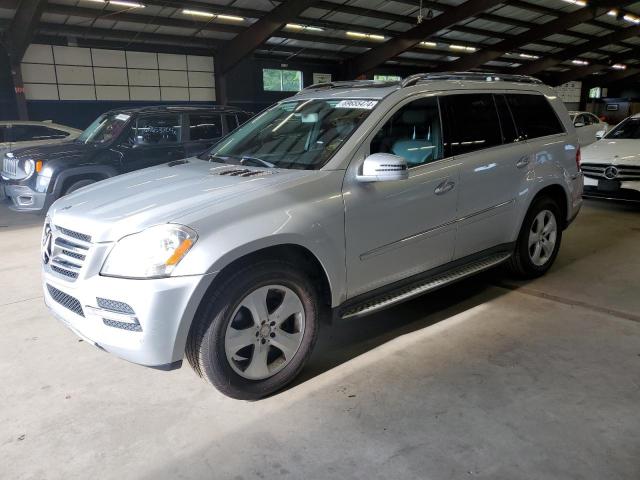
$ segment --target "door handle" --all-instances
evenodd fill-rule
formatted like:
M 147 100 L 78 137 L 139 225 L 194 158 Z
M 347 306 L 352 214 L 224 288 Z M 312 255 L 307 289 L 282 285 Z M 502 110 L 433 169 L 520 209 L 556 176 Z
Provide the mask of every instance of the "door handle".
M 519 168 L 523 168 L 527 166 L 529 164 L 530 160 L 529 155 L 527 155 L 525 156 L 520 158 L 516 163 L 516 167 Z
M 437 195 L 441 195 L 446 193 L 450 191 L 454 188 L 455 184 L 455 182 L 447 180 L 440 184 L 435 188 L 434 193 Z

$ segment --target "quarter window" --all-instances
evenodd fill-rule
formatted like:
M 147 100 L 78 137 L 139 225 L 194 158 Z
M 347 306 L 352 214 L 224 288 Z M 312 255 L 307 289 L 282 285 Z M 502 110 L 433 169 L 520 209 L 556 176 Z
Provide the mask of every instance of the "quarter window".
M 190 140 L 194 141 L 203 140 L 207 140 L 219 138 L 222 136 L 222 128 L 220 115 L 217 114 L 213 115 L 190 115 Z
M 142 117 L 137 120 L 136 125 L 133 131 L 135 143 L 143 145 L 156 145 L 178 143 L 180 136 L 180 115 L 164 115 L 162 116 L 156 116 Z
M 376 134 L 370 145 L 370 153 L 391 153 L 406 158 L 409 167 L 417 166 L 443 158 L 442 132 L 437 98 L 430 97 L 413 101 L 403 107 L 394 114 Z
M 459 155 L 503 144 L 498 114 L 492 94 L 462 94 L 445 96 L 440 99 L 446 112 L 450 129 L 446 142 L 450 146 L 452 155 Z
M 555 134 L 564 133 L 564 129 L 550 103 L 543 95 L 529 94 L 508 94 L 506 97 L 516 122 L 520 134 L 529 139 L 537 138 Z

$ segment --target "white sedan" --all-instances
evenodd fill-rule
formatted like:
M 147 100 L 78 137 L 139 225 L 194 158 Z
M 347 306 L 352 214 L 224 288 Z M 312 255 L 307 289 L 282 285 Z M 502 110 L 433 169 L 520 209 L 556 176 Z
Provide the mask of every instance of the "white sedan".
M 583 147 L 590 144 L 603 137 L 609 128 L 609 124 L 600 120 L 598 117 L 591 113 L 587 112 L 573 111 L 569 113 L 577 133 L 579 144 Z
M 626 119 L 616 126 L 600 140 L 582 150 L 581 168 L 584 175 L 584 196 L 631 201 L 640 201 L 640 113 Z
M 0 159 L 4 158 L 5 153 L 9 152 L 18 148 L 36 146 L 44 144 L 55 143 L 74 139 L 80 135 L 81 131 L 70 127 L 46 121 L 0 121 Z

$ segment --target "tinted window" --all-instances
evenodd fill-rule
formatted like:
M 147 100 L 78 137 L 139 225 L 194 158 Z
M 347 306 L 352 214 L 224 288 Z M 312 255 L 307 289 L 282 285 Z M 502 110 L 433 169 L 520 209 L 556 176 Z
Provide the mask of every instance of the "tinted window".
M 190 139 L 193 141 L 215 139 L 222 136 L 222 129 L 220 115 L 216 114 L 210 115 L 203 114 L 199 115 L 190 115 Z
M 164 115 L 160 116 L 149 116 L 142 117 L 137 120 L 136 125 L 133 129 L 134 139 L 135 143 L 145 145 L 155 145 L 177 143 L 180 138 L 180 119 L 179 115 Z
M 55 129 L 38 125 L 27 125 L 13 124 L 11 131 L 12 141 L 16 142 L 61 139 L 67 137 L 70 133 Z
M 409 167 L 420 165 L 443 158 L 442 132 L 437 98 L 426 98 L 411 102 L 403 107 L 394 114 L 376 134 L 370 145 L 370 153 L 391 153 L 406 158 Z
M 0 126 L 0 143 L 2 143 L 6 141 L 8 141 L 8 139 L 6 139 L 6 132 L 5 134 L 7 127 L 5 126 Z
M 502 134 L 503 143 L 512 143 L 521 140 L 515 126 L 511 113 L 509 109 L 504 95 L 494 95 L 499 117 Z
M 508 94 L 506 96 L 513 115 L 521 135 L 531 139 L 555 134 L 564 133 L 564 129 L 553 109 L 544 95 L 512 94 Z
M 232 131 L 238 127 L 238 120 L 235 114 L 225 114 L 225 118 L 227 123 L 227 127 L 229 132 Z
M 491 147 L 502 144 L 502 137 L 498 115 L 492 94 L 464 94 L 446 96 L 442 97 L 443 109 L 447 111 L 448 124 L 450 128 L 446 141 L 450 146 L 453 155 L 458 155 Z

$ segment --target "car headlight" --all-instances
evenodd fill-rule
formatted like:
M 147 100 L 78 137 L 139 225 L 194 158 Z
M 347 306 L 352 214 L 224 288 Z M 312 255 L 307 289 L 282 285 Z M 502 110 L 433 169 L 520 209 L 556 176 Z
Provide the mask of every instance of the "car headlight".
M 174 269 L 191 248 L 197 239 L 197 234 L 188 227 L 172 224 L 166 224 L 151 227 L 141 232 L 124 237 L 118 241 L 109 254 L 101 270 L 101 275 L 107 276 L 133 278 L 154 278 L 170 276 Z
M 35 170 L 35 161 L 31 159 L 29 159 L 24 161 L 23 165 L 23 169 L 27 177 L 31 176 L 31 175 Z

